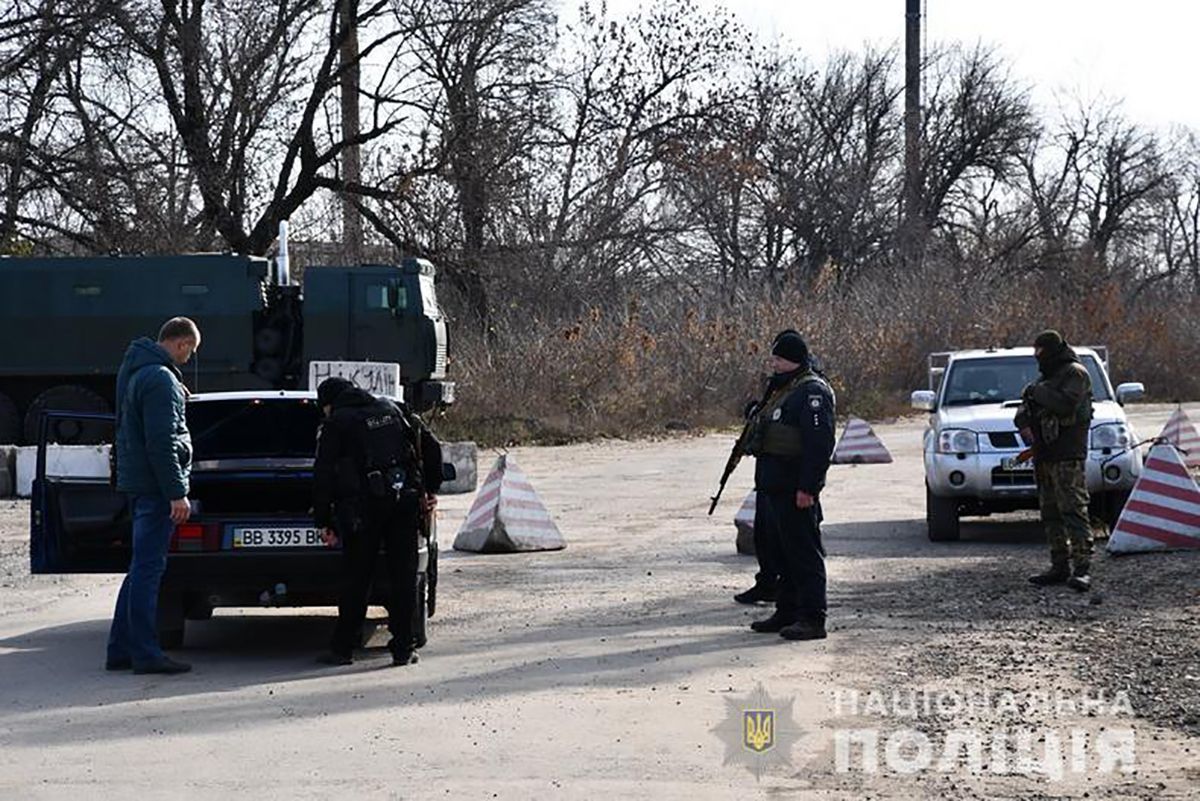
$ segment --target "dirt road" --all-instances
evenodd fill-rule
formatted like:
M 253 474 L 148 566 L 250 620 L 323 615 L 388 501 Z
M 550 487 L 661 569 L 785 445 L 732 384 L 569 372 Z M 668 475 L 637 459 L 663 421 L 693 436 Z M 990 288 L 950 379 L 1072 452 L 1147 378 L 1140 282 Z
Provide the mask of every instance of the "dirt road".
M 715 518 L 704 513 L 731 436 L 514 450 L 571 544 L 565 552 L 514 556 L 443 555 L 441 604 L 419 666 L 393 670 L 378 647 L 351 668 L 322 669 L 311 661 L 329 632 L 333 611 L 219 610 L 211 622 L 189 624 L 187 657 L 196 671 L 184 677 L 157 678 L 103 672 L 103 644 L 119 577 L 30 577 L 26 566 L 27 503 L 0 501 L 0 797 L 192 797 L 323 798 L 327 797 L 560 799 L 625 798 L 1195 798 L 1200 782 L 1200 553 L 1098 560 L 1094 597 L 1031 587 L 1023 579 L 1047 561 L 1038 526 L 1029 514 L 966 524 L 962 543 L 934 545 L 925 539 L 919 420 L 875 426 L 897 459 L 892 465 L 833 468 L 825 501 L 831 599 L 830 638 L 815 644 L 750 633 L 745 624 L 762 614 L 729 601 L 751 578 L 754 560 L 734 555 L 732 517 L 751 480 L 749 464 L 739 469 Z M 775 713 L 775 747 L 758 759 L 740 745 L 758 687 Z M 442 542 L 447 547 L 471 500 L 462 496 L 443 499 Z M 1028 734 L 1042 762 L 1022 766 L 994 741 Z M 1157 432 L 1170 409 L 1144 406 L 1131 416 L 1143 435 Z M 1061 777 L 1045 749 L 1057 743 L 1064 747 Z M 970 760 L 972 741 L 984 745 L 979 761 Z M 961 758 L 945 757 L 965 740 Z

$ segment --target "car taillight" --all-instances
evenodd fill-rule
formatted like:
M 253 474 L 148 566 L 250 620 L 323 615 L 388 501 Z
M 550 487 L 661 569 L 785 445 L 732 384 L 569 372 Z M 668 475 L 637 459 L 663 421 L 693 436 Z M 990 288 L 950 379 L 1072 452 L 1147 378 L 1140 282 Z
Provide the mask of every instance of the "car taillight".
M 205 528 L 202 524 L 186 523 L 176 526 L 171 546 L 171 550 L 188 551 L 199 551 L 204 549 L 204 540 Z

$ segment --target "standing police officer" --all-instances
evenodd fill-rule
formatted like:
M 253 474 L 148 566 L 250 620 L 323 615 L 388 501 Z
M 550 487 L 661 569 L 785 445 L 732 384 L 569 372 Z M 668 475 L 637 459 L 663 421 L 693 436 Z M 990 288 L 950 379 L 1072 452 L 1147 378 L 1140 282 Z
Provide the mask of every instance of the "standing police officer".
M 388 610 L 389 646 L 394 666 L 416 663 L 413 623 L 417 599 L 418 540 L 421 515 L 432 513 L 441 481 L 442 455 L 440 445 L 424 425 L 404 407 L 360 389 L 344 379 L 333 377 L 322 382 L 317 389 L 318 401 L 326 417 L 319 431 L 314 475 L 314 519 L 327 545 L 342 543 L 343 553 L 338 619 L 328 652 L 318 659 L 325 664 L 344 665 L 352 663 L 352 652 L 360 640 L 372 579 L 382 543 L 389 586 Z
M 793 641 L 825 638 L 826 573 L 819 526 L 822 517 L 819 499 L 835 443 L 835 398 L 831 386 L 813 369 L 805 341 L 797 331 L 787 330 L 776 337 L 772 352 L 773 375 L 769 382 L 767 396 L 753 414 L 747 452 L 756 457 L 755 483 L 756 495 L 755 541 L 769 549 L 759 564 L 776 566 L 779 574 L 774 615 L 750 625 L 755 632 L 776 633 Z

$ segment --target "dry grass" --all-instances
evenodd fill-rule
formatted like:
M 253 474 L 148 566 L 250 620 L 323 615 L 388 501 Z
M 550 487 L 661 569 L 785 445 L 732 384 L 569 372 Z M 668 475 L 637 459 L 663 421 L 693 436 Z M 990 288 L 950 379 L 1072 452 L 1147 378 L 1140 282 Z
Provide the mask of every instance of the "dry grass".
M 1113 380 L 1144 380 L 1150 396 L 1161 401 L 1200 397 L 1200 304 L 1193 297 L 1152 290 L 1130 299 L 1116 281 L 1096 280 L 1082 293 L 1069 282 L 1032 277 L 1016 282 L 985 282 L 965 271 L 929 270 L 918 280 L 863 283 L 850 290 L 819 282 L 810 292 L 774 293 L 732 305 L 700 305 L 678 296 L 627 302 L 623 307 L 592 308 L 576 319 L 558 323 L 517 319 L 501 321 L 495 342 L 453 340 L 451 373 L 459 383 L 458 404 L 437 423 L 443 436 L 472 438 L 483 443 L 558 443 L 585 438 L 645 436 L 672 430 L 735 425 L 745 402 L 757 393 L 771 339 L 782 328 L 802 330 L 838 392 L 839 412 L 875 419 L 905 412 L 910 391 L 925 385 L 925 355 L 934 350 L 1026 344 L 1044 327 L 1060 328 L 1070 341 L 1111 347 Z

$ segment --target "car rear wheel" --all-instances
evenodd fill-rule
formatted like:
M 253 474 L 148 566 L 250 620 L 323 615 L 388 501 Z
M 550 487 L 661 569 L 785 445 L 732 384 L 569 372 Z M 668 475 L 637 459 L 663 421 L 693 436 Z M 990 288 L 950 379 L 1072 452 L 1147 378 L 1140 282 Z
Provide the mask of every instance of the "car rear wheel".
M 427 580 L 425 575 L 421 574 L 418 578 L 417 587 L 417 599 L 414 611 L 413 627 L 414 643 L 414 648 L 418 649 L 423 647 L 427 642 L 427 608 L 426 598 L 427 590 Z
M 928 538 L 932 541 L 937 542 L 956 541 L 960 539 L 960 526 L 957 502 L 951 498 L 945 498 L 934 495 L 927 484 L 926 495 Z

